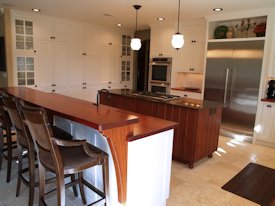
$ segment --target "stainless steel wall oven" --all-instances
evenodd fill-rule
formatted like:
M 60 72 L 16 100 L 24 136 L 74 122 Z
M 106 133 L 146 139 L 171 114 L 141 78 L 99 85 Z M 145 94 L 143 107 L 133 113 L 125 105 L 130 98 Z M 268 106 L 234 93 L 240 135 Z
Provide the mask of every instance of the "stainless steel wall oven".
M 157 58 L 152 58 L 150 62 L 149 70 L 149 74 L 148 91 L 170 93 L 171 73 L 172 62 L 172 58 L 168 57 L 159 57 Z

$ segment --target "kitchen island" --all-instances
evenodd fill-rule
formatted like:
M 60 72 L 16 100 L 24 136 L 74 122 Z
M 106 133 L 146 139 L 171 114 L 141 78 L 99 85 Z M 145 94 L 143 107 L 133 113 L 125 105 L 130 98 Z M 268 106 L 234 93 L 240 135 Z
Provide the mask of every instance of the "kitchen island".
M 109 154 L 109 185 L 107 199 L 108 205 L 125 205 L 129 206 L 138 205 L 159 206 L 166 205 L 166 201 L 169 196 L 173 134 L 173 130 L 177 123 L 158 119 L 152 117 L 102 105 L 97 106 L 92 103 L 74 98 L 52 93 L 47 93 L 28 88 L 20 87 L 9 87 L 0 89 L 9 94 L 34 105 L 44 107 L 47 111 L 49 118 L 58 126 L 74 135 L 74 139 L 82 139 L 86 137 L 87 141 L 102 149 Z M 100 172 L 95 169 L 94 169 L 83 174 L 96 185 L 102 185 Z M 90 199 L 97 198 L 96 196 L 89 196 Z M 150 125 L 146 124 L 150 121 Z
M 147 115 L 153 116 L 158 118 L 177 122 L 179 123 L 179 127 L 175 129 L 173 147 L 173 159 L 183 162 L 188 164 L 190 168 L 193 168 L 195 162 L 205 157 L 212 157 L 212 153 L 217 150 L 222 110 L 222 105 L 214 102 L 186 98 L 182 98 L 172 95 L 145 93 L 147 92 L 139 92 L 131 90 L 121 89 L 123 90 L 110 90 L 109 93 L 105 92 L 100 92 L 100 103 L 111 106 Z

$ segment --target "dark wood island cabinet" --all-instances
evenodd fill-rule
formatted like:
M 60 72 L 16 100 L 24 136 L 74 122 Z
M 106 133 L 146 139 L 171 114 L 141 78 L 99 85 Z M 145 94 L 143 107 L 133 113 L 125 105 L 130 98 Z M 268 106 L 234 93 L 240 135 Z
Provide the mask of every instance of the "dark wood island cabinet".
M 173 154 L 173 159 L 183 162 L 188 164 L 190 168 L 193 168 L 195 162 L 205 157 L 212 157 L 212 153 L 216 151 L 218 146 L 219 131 L 220 127 L 222 110 L 222 106 L 214 102 L 199 100 L 184 98 L 180 98 L 169 100 L 161 100 L 148 97 L 141 95 L 136 95 L 136 93 L 130 90 L 109 90 L 110 93 L 104 92 L 100 92 L 100 103 L 106 105 L 130 111 L 152 116 L 163 119 L 178 122 L 179 126 L 174 131 Z

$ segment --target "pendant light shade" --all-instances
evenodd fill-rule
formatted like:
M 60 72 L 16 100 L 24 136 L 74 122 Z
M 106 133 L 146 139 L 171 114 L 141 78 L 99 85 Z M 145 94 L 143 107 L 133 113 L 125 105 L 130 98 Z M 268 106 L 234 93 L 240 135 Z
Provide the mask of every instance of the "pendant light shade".
M 172 38 L 171 42 L 173 47 L 178 50 L 179 49 L 183 47 L 184 43 L 184 37 L 179 31 L 179 26 L 180 10 L 180 0 L 179 0 L 178 13 L 178 18 L 177 33 L 172 36 Z
M 131 44 L 130 45 L 133 51 L 134 50 L 139 50 L 141 47 L 141 39 L 137 38 L 132 38 L 131 40 Z
M 178 33 L 177 33 L 173 35 L 172 38 L 171 42 L 173 47 L 176 49 L 179 49 L 183 47 L 184 43 L 184 36 L 182 34 Z
M 132 50 L 136 50 L 136 51 L 140 49 L 141 47 L 141 39 L 137 38 L 134 34 L 134 38 L 131 39 L 131 41 L 130 45 Z M 135 33 L 137 30 L 137 26 L 138 10 L 142 7 L 139 5 L 135 5 L 133 6 L 136 10 L 136 28 Z

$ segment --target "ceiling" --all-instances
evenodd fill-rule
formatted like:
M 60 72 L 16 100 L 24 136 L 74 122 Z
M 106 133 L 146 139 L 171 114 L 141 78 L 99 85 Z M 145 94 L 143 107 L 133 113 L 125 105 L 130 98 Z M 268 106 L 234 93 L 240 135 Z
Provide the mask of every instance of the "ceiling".
M 157 17 L 164 17 L 168 21 L 173 21 L 177 19 L 178 0 L 0 0 L 0 7 L 4 8 L 8 8 L 30 12 L 31 12 L 31 8 L 37 8 L 41 9 L 41 14 L 77 20 L 93 22 L 109 25 L 114 25 L 117 23 L 122 23 L 124 28 L 135 29 L 135 10 L 132 6 L 136 4 L 142 5 L 142 7 L 139 11 L 138 18 L 138 29 L 146 29 L 151 24 L 157 23 Z M 207 1 L 199 0 L 181 0 L 181 19 L 195 19 L 214 14 L 213 8 L 218 7 L 223 8 L 223 13 L 262 8 L 275 7 L 275 0 L 205 0 Z M 110 17 L 103 14 L 111 15 Z

